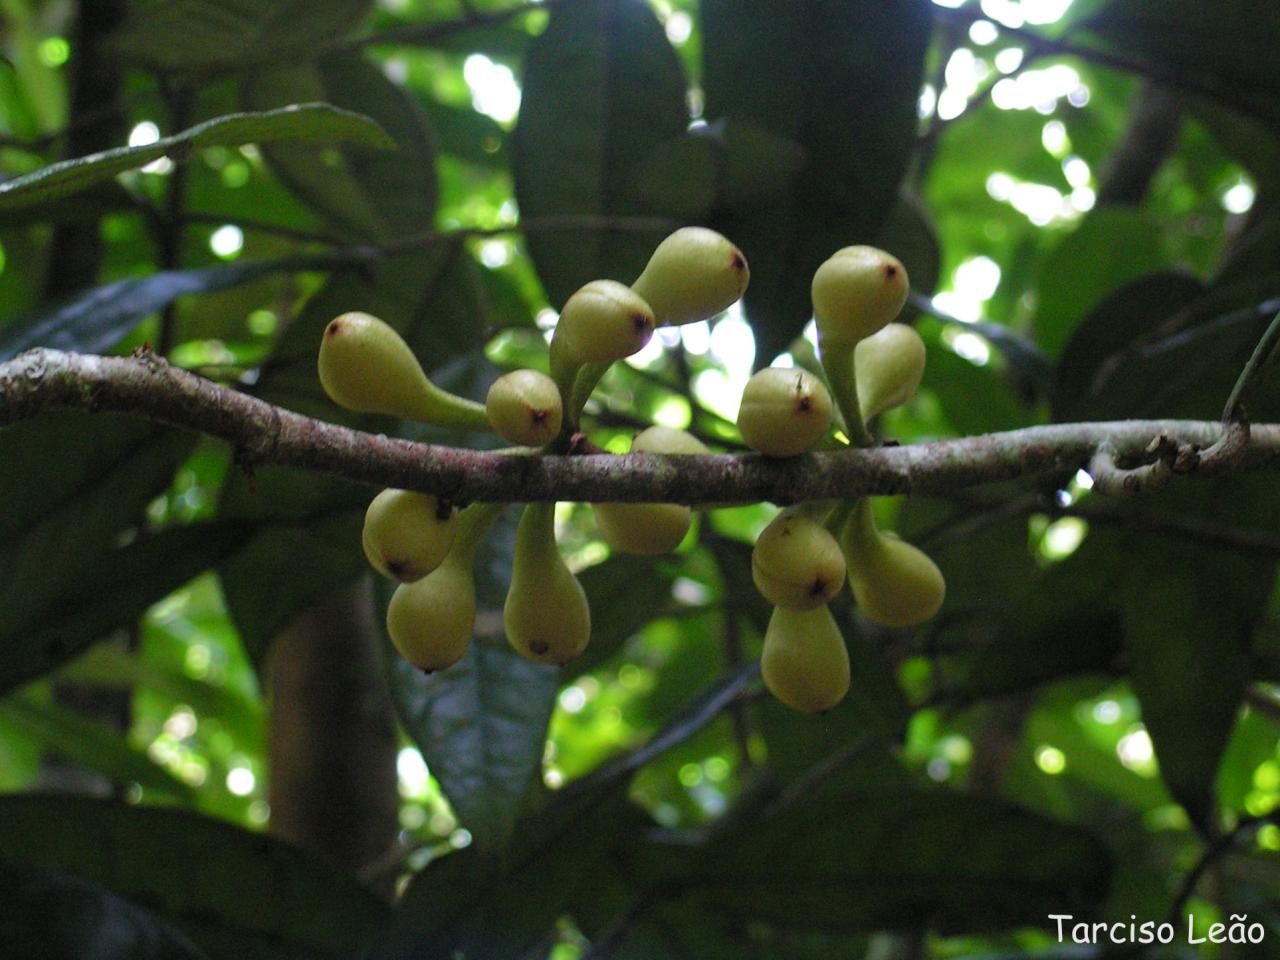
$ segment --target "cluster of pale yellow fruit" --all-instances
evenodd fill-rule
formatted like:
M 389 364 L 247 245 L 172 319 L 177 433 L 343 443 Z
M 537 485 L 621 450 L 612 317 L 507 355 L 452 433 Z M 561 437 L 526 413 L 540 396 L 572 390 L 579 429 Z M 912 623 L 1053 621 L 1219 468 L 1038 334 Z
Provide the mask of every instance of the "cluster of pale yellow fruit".
M 410 348 L 390 326 L 364 313 L 348 313 L 334 319 L 325 329 L 319 353 L 319 379 L 334 402 L 353 411 L 387 414 L 460 429 L 493 431 L 514 445 L 511 455 L 568 452 L 584 405 L 610 365 L 643 349 L 658 325 L 679 325 L 713 318 L 741 298 L 750 276 L 746 259 L 730 241 L 714 231 L 691 227 L 678 230 L 658 245 L 643 273 L 631 286 L 610 280 L 591 281 L 567 299 L 549 344 L 548 374 L 525 368 L 496 379 L 482 405 L 431 384 Z M 842 699 L 850 687 L 850 658 L 828 605 L 848 578 L 857 606 L 873 621 L 892 626 L 913 626 L 934 616 L 946 590 L 940 571 L 922 551 L 877 528 L 867 499 L 831 504 L 805 504 L 782 511 L 757 538 L 751 563 L 756 587 L 775 607 L 764 640 L 761 666 L 765 685 L 781 701 L 804 712 L 824 712 Z M 812 288 L 820 356 L 828 384 L 805 369 L 773 367 L 758 371 L 744 387 L 737 424 L 745 444 L 768 457 L 792 457 L 820 448 L 872 444 L 866 421 L 914 396 L 924 370 L 925 345 L 911 327 L 894 322 L 908 295 L 908 277 L 901 263 L 882 250 L 856 245 L 839 250 L 816 271 Z M 459 660 L 471 639 L 477 614 L 473 570 L 476 548 L 505 505 L 477 502 L 459 510 L 431 495 L 388 488 L 375 497 L 366 513 L 362 547 L 375 570 L 400 582 L 388 607 L 387 632 L 402 656 L 425 671 L 444 669 Z M 511 583 L 504 607 L 504 632 L 515 650 L 533 661 L 560 665 L 581 655 L 591 636 L 591 615 L 584 591 L 561 557 L 555 540 L 554 502 L 527 503 L 516 532 Z M 691 527 L 691 507 L 679 503 L 600 503 L 591 505 L 601 534 L 614 551 L 657 556 L 675 550 Z M 682 431 L 654 425 L 633 439 L 632 454 L 709 454 L 701 440 Z

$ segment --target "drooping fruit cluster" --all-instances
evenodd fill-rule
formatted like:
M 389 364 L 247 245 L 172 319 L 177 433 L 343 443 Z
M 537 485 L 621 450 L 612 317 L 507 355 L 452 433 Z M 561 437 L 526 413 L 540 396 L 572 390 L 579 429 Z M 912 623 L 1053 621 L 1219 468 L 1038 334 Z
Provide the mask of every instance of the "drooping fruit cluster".
M 430 381 L 408 344 L 389 325 L 364 313 L 344 313 L 326 327 L 319 354 L 320 381 L 331 399 L 348 409 L 423 421 L 458 429 L 493 431 L 517 447 L 516 453 L 569 453 L 590 445 L 578 431 L 583 408 L 610 365 L 642 350 L 658 327 L 710 319 L 740 299 L 750 278 L 746 259 L 732 243 L 714 231 L 693 227 L 677 230 L 657 247 L 644 271 L 630 286 L 611 280 L 593 280 L 568 297 L 550 342 L 546 371 L 513 370 L 494 381 L 483 405 L 442 390 Z M 824 517 L 803 506 L 782 511 L 759 535 L 752 554 L 753 582 L 775 608 L 764 636 L 761 666 L 765 685 L 785 704 L 808 713 L 831 709 L 850 687 L 849 655 L 829 605 L 848 581 L 859 608 L 871 619 L 890 626 L 914 625 L 936 614 L 946 588 L 936 566 L 920 550 L 877 530 L 866 499 L 839 504 Z M 920 383 L 925 357 L 924 344 L 910 327 L 892 322 L 906 300 L 907 274 L 899 261 L 872 247 L 848 247 L 819 267 L 812 283 L 823 375 L 792 366 L 759 370 L 744 387 L 737 424 L 745 444 L 769 458 L 795 457 L 816 449 L 871 443 L 866 421 L 909 400 Z M 363 535 L 363 550 L 376 571 L 399 582 L 387 611 L 387 629 L 394 646 L 409 662 L 427 671 L 447 668 L 464 655 L 475 628 L 476 600 L 473 568 L 477 547 L 504 505 L 478 502 L 460 510 L 426 493 L 386 489 L 368 506 Z M 511 581 L 503 612 L 504 632 L 515 651 L 536 662 L 560 666 L 581 654 L 591 638 L 591 612 L 582 586 L 561 557 L 556 538 L 554 502 L 527 503 L 516 531 Z M 593 503 L 599 533 L 614 551 L 655 557 L 678 548 L 690 530 L 693 510 L 686 503 Z M 653 425 L 633 438 L 629 455 L 701 455 L 711 452 L 699 439 L 684 431 Z

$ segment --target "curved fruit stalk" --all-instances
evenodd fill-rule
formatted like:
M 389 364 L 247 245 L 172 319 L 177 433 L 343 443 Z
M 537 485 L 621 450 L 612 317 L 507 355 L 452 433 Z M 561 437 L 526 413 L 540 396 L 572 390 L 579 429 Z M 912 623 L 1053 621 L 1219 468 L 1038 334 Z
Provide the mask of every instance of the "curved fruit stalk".
M 815 447 L 827 433 L 832 421 L 832 401 L 827 389 L 817 377 L 800 368 L 769 367 L 759 371 L 750 378 L 743 391 L 737 422 L 744 441 L 748 446 L 768 456 L 783 457 L 798 455 Z
M 867 246 L 849 246 L 836 252 L 817 269 L 812 282 L 811 293 L 820 346 L 839 344 L 852 345 L 877 332 L 896 317 L 904 305 L 909 289 L 907 272 L 900 261 L 883 250 Z
M 573 386 L 579 369 L 587 364 L 608 364 L 634 354 L 645 346 L 651 338 L 656 322 L 652 309 L 642 298 L 626 285 L 610 280 L 596 280 L 588 283 L 569 297 L 562 310 L 550 344 L 551 375 L 560 390 L 563 402 L 568 405 L 573 397 Z
M 846 576 L 846 563 L 839 543 L 821 524 L 806 516 L 798 514 L 779 514 L 757 538 L 752 554 L 752 575 L 757 588 L 764 597 L 777 606 L 790 609 L 809 610 L 826 604 L 843 586 Z
M 455 428 L 488 431 L 489 425 L 483 406 L 440 389 L 429 380 L 409 346 L 394 329 L 379 319 L 366 313 L 352 312 L 340 315 L 328 324 L 322 337 L 318 360 L 319 377 L 326 394 L 338 405 L 357 412 L 385 414 Z
M 600 533 L 613 549 L 620 552 L 653 556 L 671 552 L 682 542 L 691 525 L 692 511 L 687 505 L 668 503 L 598 503 L 591 506 Z M 704 454 L 710 452 L 701 441 L 684 431 L 655 425 L 645 430 L 633 440 L 631 453 Z
M 560 393 L 554 381 L 546 375 L 532 369 L 521 369 L 503 375 L 494 382 L 487 393 L 485 406 L 489 421 L 495 431 L 509 442 L 526 446 L 543 446 L 557 437 L 561 427 L 563 409 Z
M 914 395 L 922 379 L 926 360 L 926 347 L 920 336 L 912 327 L 898 323 L 890 323 L 877 333 L 859 342 L 854 351 L 856 385 L 861 414 L 865 420 L 869 420 L 884 411 L 904 404 Z
M 456 514 L 452 508 L 443 506 L 435 496 L 405 490 L 387 489 L 377 495 L 367 508 L 362 535 L 362 544 L 371 565 L 384 576 L 404 582 L 412 582 L 424 577 L 441 564 L 453 545 L 457 523 Z
M 590 638 L 590 612 L 585 592 L 559 554 L 554 535 L 554 504 L 549 502 L 527 504 L 517 529 L 510 587 L 504 606 L 503 618 L 506 635 L 513 648 L 527 659 L 560 666 L 581 655 Z
M 864 499 L 857 504 L 844 529 L 841 540 L 848 566 L 848 576 L 856 602 L 868 618 L 887 626 L 902 627 L 917 625 L 931 619 L 939 610 L 945 597 L 945 579 L 935 563 L 922 551 L 894 535 L 881 533 L 875 525 L 868 501 Z
M 651 306 L 660 324 L 673 326 L 712 318 L 740 299 L 748 285 L 750 274 L 747 262 L 740 250 L 721 234 L 701 227 L 685 227 L 674 232 L 659 244 L 639 278 L 632 284 L 632 288 Z
M 388 607 L 386 624 L 389 637 L 400 655 L 413 665 L 427 672 L 446 668 L 459 660 L 465 652 L 473 634 L 476 611 L 475 583 L 472 568 L 474 550 L 453 550 L 434 571 L 414 583 L 402 583 L 395 591 Z
M 761 660 L 762 676 L 766 687 L 781 703 L 804 713 L 818 713 L 831 709 L 843 699 L 850 687 L 850 662 L 843 638 L 827 605 L 821 605 L 810 610 L 798 610 L 776 607 L 769 622 L 764 639 Z

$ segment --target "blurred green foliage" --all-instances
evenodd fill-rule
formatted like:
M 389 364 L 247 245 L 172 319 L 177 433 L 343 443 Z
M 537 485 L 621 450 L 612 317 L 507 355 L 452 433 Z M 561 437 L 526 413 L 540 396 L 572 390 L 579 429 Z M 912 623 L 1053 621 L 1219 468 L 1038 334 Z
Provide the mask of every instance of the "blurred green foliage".
M 348 878 L 268 838 L 269 712 L 260 675 L 273 639 L 301 610 L 365 573 L 357 542 L 365 488 L 275 468 L 247 476 L 218 445 L 121 417 L 56 415 L 3 429 L 0 447 L 0 917 L 49 912 L 71 956 L 713 958 L 1097 956 L 1055 943 L 1047 914 L 1156 922 L 1189 906 L 1203 920 L 1247 913 L 1268 936 L 1251 956 L 1280 956 L 1280 607 L 1275 548 L 1231 546 L 1238 533 L 1280 529 L 1280 493 L 1271 477 L 1189 483 L 1133 503 L 1106 503 L 1081 473 L 947 497 L 878 502 L 883 519 L 934 555 L 950 585 L 942 615 L 916 630 L 887 630 L 836 604 L 855 668 L 851 697 L 822 718 L 793 715 L 762 692 L 754 667 L 769 610 L 750 583 L 749 544 L 775 512 L 766 504 L 702 512 L 676 554 L 655 560 L 610 555 L 584 505 L 560 506 L 559 538 L 596 611 L 592 647 L 562 672 L 521 662 L 491 628 L 457 667 L 425 678 L 382 650 L 401 725 L 399 855 L 387 865 L 404 897 L 389 909 Z M 918 397 L 882 418 L 879 433 L 904 443 L 1057 421 L 1162 416 L 1212 417 L 1280 300 L 1280 16 L 1272 0 L 969 0 L 844 3 L 833 0 L 119 0 L 124 22 L 101 36 L 76 30 L 91 0 L 4 0 L 0 12 L 0 247 L 0 358 L 37 345 L 110 353 L 164 343 L 173 362 L 308 415 L 405 436 L 481 446 L 492 442 L 339 411 L 320 392 L 313 361 L 321 327 L 343 309 L 376 312 L 404 334 L 439 384 L 478 398 L 500 369 L 545 365 L 545 330 L 567 294 L 594 277 L 634 280 L 658 238 L 683 222 L 717 227 L 743 248 L 753 272 L 744 307 L 673 334 L 608 373 L 587 413 L 592 440 L 617 452 L 650 421 L 692 430 L 717 449 L 737 451 L 736 399 L 750 370 L 777 361 L 813 366 L 807 290 L 813 268 L 839 245 L 880 242 L 907 264 L 929 366 Z M 492 623 L 510 574 L 511 510 L 481 554 L 478 596 Z M 111 65 L 106 113 L 78 114 L 75 73 L 86 62 Z M 124 726 L 67 707 L 54 689 L 127 694 Z M 115 802 L 39 795 L 67 765 L 113 790 Z M 96 247 L 89 286 L 60 286 L 69 230 Z M 1252 398 L 1253 420 L 1280 419 L 1274 376 Z M 80 158 L 72 146 L 97 126 L 117 153 Z M 341 110 L 266 113 L 296 103 L 327 103 Z M 0 943 L 34 935 L 0 918 Z M 1210 944 L 1201 956 L 1245 956 Z

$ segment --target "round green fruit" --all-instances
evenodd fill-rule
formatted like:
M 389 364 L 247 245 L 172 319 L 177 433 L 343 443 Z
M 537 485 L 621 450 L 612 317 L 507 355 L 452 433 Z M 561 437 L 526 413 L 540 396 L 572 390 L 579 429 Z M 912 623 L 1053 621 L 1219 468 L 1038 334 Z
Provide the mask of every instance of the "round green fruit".
M 421 579 L 439 566 L 453 545 L 457 521 L 455 511 L 443 507 L 435 496 L 405 490 L 387 489 L 377 495 L 367 508 L 362 536 L 362 543 L 369 562 L 382 575 L 403 582 L 411 582 Z
M 846 575 L 846 565 L 839 543 L 821 524 L 806 516 L 781 514 L 773 520 L 757 538 L 752 554 L 752 575 L 757 588 L 764 597 L 777 606 L 790 609 L 809 610 L 826 604 L 843 586 Z
M 819 379 L 803 369 L 770 367 L 759 371 L 750 378 L 743 391 L 737 422 L 744 441 L 751 448 L 769 456 L 778 457 L 794 456 L 812 449 L 824 438 L 832 422 L 832 400 L 826 388 Z
M 895 318 L 905 303 L 909 289 L 907 272 L 899 260 L 882 250 L 868 246 L 850 246 L 836 252 L 817 269 L 812 282 L 811 295 L 820 343 L 851 345 L 874 334 Z
M 913 397 L 922 379 L 926 360 L 926 347 L 920 336 L 912 327 L 899 323 L 889 323 L 883 329 L 858 343 L 854 351 L 855 374 L 860 410 L 865 420 L 905 403 Z
M 562 419 L 562 402 L 559 390 L 552 379 L 539 371 L 523 368 L 501 376 L 491 386 L 486 397 L 486 412 L 493 429 L 510 443 L 528 446 L 543 446 L 555 438 L 560 430 Z
M 803 713 L 821 713 L 837 705 L 848 692 L 850 685 L 850 662 L 843 638 L 827 606 L 822 605 L 809 610 L 795 610 L 782 607 L 775 608 L 768 625 L 763 643 L 761 669 L 766 688 L 782 703 Z
M 666 325 L 686 324 L 714 317 L 741 298 L 748 284 L 750 275 L 748 264 L 740 250 L 721 234 L 701 227 L 685 227 L 674 232 L 659 244 L 642 273 L 631 287 L 652 307 L 659 323 Z
M 656 556 L 672 552 L 682 542 L 690 527 L 692 512 L 689 506 L 667 503 L 598 503 L 592 505 L 593 516 L 601 534 L 613 550 L 624 553 L 649 556 Z
M 423 579 L 398 586 L 389 604 L 386 623 L 389 637 L 400 655 L 416 667 L 429 672 L 446 668 L 462 657 L 471 639 L 476 615 L 476 604 L 474 580 L 468 557 L 451 553 L 442 564 Z

